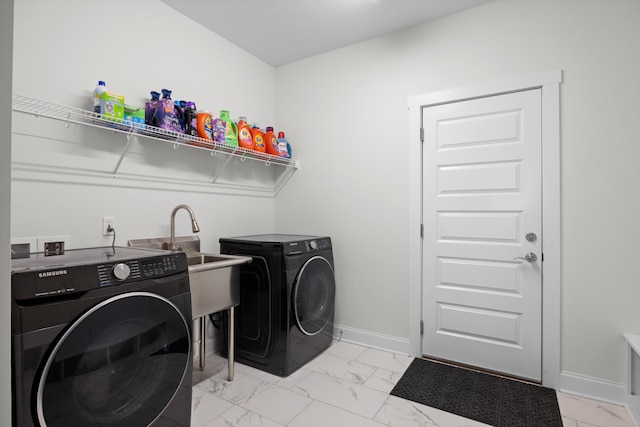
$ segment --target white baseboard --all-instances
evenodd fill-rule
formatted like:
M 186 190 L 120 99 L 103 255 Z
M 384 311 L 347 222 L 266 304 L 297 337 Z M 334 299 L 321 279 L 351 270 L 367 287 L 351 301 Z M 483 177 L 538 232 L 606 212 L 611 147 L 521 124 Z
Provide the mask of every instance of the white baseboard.
M 591 399 L 623 406 L 625 406 L 626 400 L 626 385 L 623 383 L 616 383 L 605 380 L 564 371 L 562 371 L 560 381 L 560 391 L 579 396 L 585 397 Z
M 410 352 L 409 339 L 386 335 L 349 327 L 342 325 L 334 324 L 334 338 L 340 340 L 373 348 L 390 351 L 396 353 L 408 355 Z
M 587 398 L 618 405 L 626 406 L 626 385 L 622 383 L 617 383 L 593 377 L 562 371 L 560 377 L 560 391 Z M 410 351 L 409 339 L 377 333 L 370 331 L 354 328 L 338 324 L 334 324 L 334 338 L 340 340 L 368 347 L 409 355 Z M 206 353 L 212 352 L 215 348 L 209 336 L 206 343 Z M 193 355 L 197 357 L 196 350 Z
M 622 406 L 626 406 L 626 385 L 623 383 L 617 383 L 593 377 L 562 371 L 560 377 L 560 391 L 587 398 Z M 381 334 L 337 324 L 334 326 L 334 334 L 335 338 L 352 343 L 402 354 L 410 354 L 410 346 L 409 339 Z
M 403 338 L 376 333 L 368 331 L 335 324 L 334 327 L 334 338 L 340 340 L 368 347 L 389 351 L 400 354 L 409 355 L 409 342 L 408 338 Z M 205 344 L 205 354 L 207 355 L 222 349 L 222 343 L 218 342 L 223 337 L 219 336 L 212 336 L 212 327 L 209 321 L 207 323 L 207 336 Z M 199 346 L 195 340 L 193 343 L 193 355 L 195 361 L 199 356 Z M 199 326 L 194 325 L 194 339 L 199 339 Z M 216 331 L 220 336 L 222 332 Z

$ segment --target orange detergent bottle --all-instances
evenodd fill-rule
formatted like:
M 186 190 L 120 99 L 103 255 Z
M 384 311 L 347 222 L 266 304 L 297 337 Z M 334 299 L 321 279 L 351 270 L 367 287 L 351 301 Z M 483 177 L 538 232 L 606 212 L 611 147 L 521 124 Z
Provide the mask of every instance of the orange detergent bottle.
M 199 137 L 213 141 L 213 128 L 212 117 L 210 113 L 204 112 L 198 112 L 196 122 L 197 133 Z
M 267 127 L 265 137 L 266 153 L 276 156 L 280 156 L 278 149 L 278 144 L 276 136 L 273 127 Z
M 257 124 L 253 124 L 251 131 L 254 143 L 254 150 L 258 152 L 264 153 L 266 152 L 265 137 L 262 131 Z
M 251 133 L 251 129 L 246 121 L 246 117 L 240 116 L 237 123 L 238 137 L 238 145 L 242 148 L 253 150 L 255 149 L 255 143 L 253 137 Z

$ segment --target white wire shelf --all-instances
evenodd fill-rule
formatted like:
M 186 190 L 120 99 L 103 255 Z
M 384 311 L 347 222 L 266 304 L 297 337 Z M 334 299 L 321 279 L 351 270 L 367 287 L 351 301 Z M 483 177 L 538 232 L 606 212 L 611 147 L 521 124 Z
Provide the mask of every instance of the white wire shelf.
M 99 114 L 89 111 L 57 104 L 29 97 L 13 94 L 13 110 L 34 115 L 52 118 L 74 123 L 106 128 L 108 129 L 141 136 L 175 144 L 185 144 L 196 148 L 220 152 L 230 156 L 238 157 L 263 162 L 268 165 L 273 164 L 290 167 L 297 167 L 294 159 L 284 158 L 239 147 L 234 147 L 227 145 L 213 142 L 207 139 L 187 135 L 147 125 L 143 126 L 129 125 L 112 121 L 104 118 Z
M 238 158 L 243 162 L 247 160 L 260 163 L 267 167 L 275 166 L 284 169 L 274 186 L 275 194 L 281 189 L 298 167 L 298 163 L 295 159 L 291 159 L 258 152 L 240 147 L 235 147 L 205 139 L 146 125 L 132 124 L 127 124 L 107 119 L 100 114 L 78 108 L 66 106 L 22 95 L 12 94 L 12 107 L 13 111 L 29 114 L 38 117 L 45 117 L 66 122 L 105 129 L 126 135 L 127 143 L 117 162 L 113 171 L 113 177 L 117 175 L 119 168 L 129 149 L 131 141 L 135 137 L 172 144 L 176 149 L 182 147 L 209 152 L 211 156 L 221 155 L 227 158 L 224 164 L 213 178 L 213 185 L 231 159 Z

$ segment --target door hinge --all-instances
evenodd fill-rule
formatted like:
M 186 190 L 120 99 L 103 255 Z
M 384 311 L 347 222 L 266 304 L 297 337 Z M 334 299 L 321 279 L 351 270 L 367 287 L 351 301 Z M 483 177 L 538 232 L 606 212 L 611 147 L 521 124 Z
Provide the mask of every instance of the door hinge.
M 420 237 L 423 238 L 424 238 L 424 226 L 422 223 L 420 226 Z
M 420 322 L 420 335 L 422 336 L 424 332 L 424 324 L 422 320 Z
M 421 126 L 420 131 L 420 139 L 423 144 L 424 141 L 424 130 Z

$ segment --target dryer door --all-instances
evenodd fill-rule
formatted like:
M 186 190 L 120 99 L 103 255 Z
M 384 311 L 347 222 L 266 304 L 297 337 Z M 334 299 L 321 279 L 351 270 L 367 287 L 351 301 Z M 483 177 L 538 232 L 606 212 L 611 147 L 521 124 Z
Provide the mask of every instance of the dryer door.
M 335 295 L 335 281 L 333 269 L 328 261 L 319 255 L 309 259 L 302 267 L 297 275 L 293 289 L 293 305 L 296 321 L 302 332 L 307 335 L 317 335 L 333 318 Z
M 36 415 L 41 426 L 99 426 L 119 427 L 146 426 L 159 416 L 174 396 L 185 374 L 191 357 L 189 327 L 184 317 L 173 303 L 158 295 L 142 292 L 133 292 L 116 296 L 94 306 L 68 326 L 52 348 L 37 380 Z

